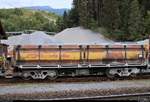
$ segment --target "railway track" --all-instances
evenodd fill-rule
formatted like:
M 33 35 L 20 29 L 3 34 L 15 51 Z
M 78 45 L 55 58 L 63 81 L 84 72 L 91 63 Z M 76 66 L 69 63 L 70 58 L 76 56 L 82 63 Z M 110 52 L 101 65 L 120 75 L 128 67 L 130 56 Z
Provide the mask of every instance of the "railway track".
M 30 99 L 34 99 L 32 101 L 77 101 L 83 101 L 81 102 L 92 100 L 96 101 L 103 100 L 135 100 L 139 102 L 150 102 L 148 101 L 142 101 L 145 100 L 150 99 L 150 91 L 149 82 L 146 82 L 150 80 L 149 79 L 145 82 L 144 78 L 145 79 L 149 78 L 148 77 L 129 79 L 120 79 L 121 80 L 127 80 L 127 81 L 117 81 L 112 83 L 112 81 L 108 80 L 107 81 L 106 83 L 99 83 L 101 81 L 105 81 L 107 80 L 101 80 L 97 83 L 95 84 L 88 82 L 90 81 L 94 81 L 95 77 L 91 77 L 87 78 L 83 77 L 82 78 L 78 78 L 74 79 L 74 82 L 73 82 L 72 78 L 70 78 L 65 81 L 62 79 L 61 78 L 56 80 L 57 81 L 40 80 L 36 80 L 24 81 L 20 80 L 20 82 L 17 82 L 21 84 L 16 85 L 16 81 L 14 80 L 6 80 L 10 82 L 9 83 L 1 84 L 1 88 L 5 89 L 3 87 L 4 84 L 6 90 L 0 91 L 4 92 L 6 91 L 6 94 L 2 95 L 1 98 L 4 99 L 28 99 L 24 101 L 31 101 Z M 87 83 L 82 84 L 80 82 L 84 80 L 85 83 L 85 79 L 88 79 Z M 7 94 L 7 89 L 8 90 L 10 86 L 14 89 L 11 89 L 9 93 L 8 91 L 9 94 Z M 77 89 L 81 86 L 79 85 L 86 85 L 80 89 Z M 39 93 L 37 88 L 41 89 L 44 91 L 39 91 Z M 67 82 L 69 83 L 65 83 L 57 84 L 61 82 Z M 27 88 L 31 89 L 30 90 L 29 94 Z M 51 91 L 54 89 L 58 89 L 59 90 Z M 50 82 L 55 83 L 50 85 Z M 105 89 L 103 85 L 107 86 L 106 87 Z M 135 85 L 139 83 L 139 85 L 137 86 Z M 48 90 L 49 88 L 49 91 L 45 91 L 43 90 Z M 128 84 L 128 80 L 131 80 L 129 82 Z M 75 82 L 75 81 L 79 83 L 73 83 Z M 19 88 L 24 88 L 23 90 Z M 112 87 L 115 84 L 115 85 L 112 89 Z M 89 87 L 87 88 L 83 89 L 85 88 L 84 87 Z M 94 91 L 92 88 L 94 87 Z M 97 87 L 95 87 L 96 84 Z M 25 82 L 25 87 L 24 85 Z M 47 84 L 42 84 L 45 83 Z M 124 85 L 125 82 L 125 87 Z M 38 86 L 36 85 L 39 84 Z M 60 90 L 62 89 L 63 91 Z M 133 83 L 132 81 L 133 79 Z M 71 81 L 71 85 L 70 83 Z M 19 101 L 17 100 L 19 102 L 20 100 Z
M 113 81 L 117 81 L 121 80 L 119 81 L 134 80 L 139 80 L 146 79 L 150 79 L 150 75 L 145 75 L 141 76 L 138 76 L 134 78 L 132 77 L 127 77 L 117 78 L 111 79 L 105 76 L 92 76 L 88 77 L 90 76 L 86 77 L 61 77 L 54 80 L 47 80 L 49 79 L 41 80 L 22 80 L 21 78 L 17 78 L 9 79 L 0 78 L 0 84 L 8 84 L 6 83 L 16 84 L 16 82 L 19 83 L 41 83 L 39 82 L 44 83 L 50 83 L 48 82 L 55 83 L 63 83 L 65 82 L 70 83 L 74 82 L 72 83 L 77 82 L 106 82 Z
M 48 102 L 51 101 L 62 101 L 60 102 L 67 101 L 78 101 L 76 102 L 80 101 L 78 102 L 83 101 L 81 102 L 93 101 L 108 100 L 131 100 L 129 101 L 134 100 L 135 100 L 139 102 L 149 102 L 150 100 L 150 92 L 146 93 L 142 93 L 128 94 L 115 95 L 103 96 L 98 96 L 84 97 L 74 97 L 70 98 L 72 97 L 68 98 L 59 98 L 49 99 L 45 99 L 35 100 L 37 99 L 34 100 L 33 98 L 32 101 L 48 101 Z M 31 100 L 26 100 L 26 99 L 23 101 L 31 101 Z M 18 102 L 20 101 L 18 100 L 17 100 Z

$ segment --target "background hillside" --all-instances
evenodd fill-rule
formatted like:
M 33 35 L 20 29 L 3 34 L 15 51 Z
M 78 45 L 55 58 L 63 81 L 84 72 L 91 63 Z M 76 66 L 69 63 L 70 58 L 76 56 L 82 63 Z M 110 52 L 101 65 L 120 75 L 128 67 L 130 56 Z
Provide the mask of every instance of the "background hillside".
M 52 13 L 54 13 L 61 16 L 65 13 L 63 12 L 70 10 L 68 9 L 63 8 L 61 9 L 55 9 L 49 6 L 34 6 L 30 7 L 26 7 L 26 9 L 36 10 L 45 11 Z
M 2 22 L 6 31 L 17 31 L 32 30 L 32 29 L 35 30 L 41 30 L 53 32 L 57 30 L 56 27 L 57 29 L 57 23 L 56 25 L 57 20 L 59 17 L 59 16 L 53 13 L 43 12 L 45 11 L 38 11 L 23 9 L 18 8 L 16 9 L 0 9 L 0 19 Z

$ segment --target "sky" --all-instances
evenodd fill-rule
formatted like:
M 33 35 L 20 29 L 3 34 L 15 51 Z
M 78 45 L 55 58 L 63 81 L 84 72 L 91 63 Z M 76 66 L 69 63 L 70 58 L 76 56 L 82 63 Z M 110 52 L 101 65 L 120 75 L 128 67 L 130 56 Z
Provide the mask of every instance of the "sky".
M 36 6 L 51 6 L 53 8 L 71 8 L 72 6 L 72 1 L 74 0 L 0 0 L 0 8 L 12 8 L 21 7 Z

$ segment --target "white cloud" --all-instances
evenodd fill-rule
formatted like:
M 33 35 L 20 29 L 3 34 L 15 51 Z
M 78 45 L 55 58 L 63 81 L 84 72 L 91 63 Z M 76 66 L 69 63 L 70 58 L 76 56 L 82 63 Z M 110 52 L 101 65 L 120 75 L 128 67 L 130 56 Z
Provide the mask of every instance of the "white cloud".
M 19 7 L 34 6 L 50 6 L 54 8 L 71 8 L 72 4 L 72 0 L 0 0 L 0 8 L 10 8 Z

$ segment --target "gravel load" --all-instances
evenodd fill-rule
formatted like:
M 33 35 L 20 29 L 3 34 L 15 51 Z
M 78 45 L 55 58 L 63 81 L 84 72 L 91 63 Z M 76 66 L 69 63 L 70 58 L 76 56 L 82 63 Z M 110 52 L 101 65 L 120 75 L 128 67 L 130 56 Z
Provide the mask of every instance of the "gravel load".
M 9 40 L 2 40 L 2 44 L 3 43 L 10 45 L 41 45 L 50 44 L 48 45 L 53 44 L 79 44 L 77 45 L 82 44 L 102 44 L 106 43 L 107 44 L 112 43 L 114 42 L 106 38 L 101 34 L 97 33 L 87 29 L 85 29 L 81 27 L 73 27 L 75 28 L 70 28 L 66 29 L 63 31 L 59 33 L 54 36 L 47 35 L 47 34 L 41 31 L 37 31 L 33 33 L 29 34 L 24 34 L 16 36 L 12 36 L 7 39 Z
M 73 28 L 68 28 L 59 33 L 58 33 L 54 36 L 47 35 L 47 34 L 41 31 L 37 31 L 33 33 L 29 34 L 24 34 L 16 36 L 12 36 L 7 39 L 9 40 L 2 40 L 2 43 L 7 44 L 12 46 L 15 45 L 58 45 L 69 44 L 84 45 L 103 44 L 144 44 L 148 43 L 148 39 L 142 41 L 134 42 L 115 42 L 109 39 L 105 38 L 102 34 L 96 32 L 90 31 L 92 30 L 85 29 L 81 27 L 75 27 Z
M 36 45 L 41 45 L 50 44 L 54 44 L 58 42 L 59 41 L 55 41 L 52 36 L 50 36 L 45 33 L 41 31 L 36 31 L 36 32 L 29 34 L 24 34 L 16 36 L 12 36 L 7 39 L 9 40 L 2 40 L 2 44 L 3 43 L 10 45 L 31 45 L 29 44 L 33 45 L 31 44 Z
M 87 29 L 83 29 L 82 27 L 73 27 L 75 28 L 70 28 L 66 29 L 63 31 L 59 33 L 54 36 L 54 39 L 58 40 L 65 44 L 96 44 L 109 43 L 113 43 L 113 41 L 106 38 L 101 34 L 97 33 Z
M 136 42 L 139 44 L 149 44 L 149 39 L 145 39 L 147 40 L 143 40 Z

